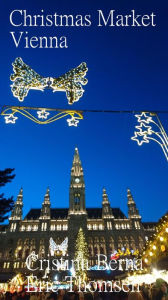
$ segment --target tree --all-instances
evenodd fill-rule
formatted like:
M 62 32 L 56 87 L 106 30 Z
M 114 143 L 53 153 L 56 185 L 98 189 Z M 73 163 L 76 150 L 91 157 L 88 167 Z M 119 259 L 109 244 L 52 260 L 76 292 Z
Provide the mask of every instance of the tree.
M 14 203 L 13 197 L 7 198 L 4 197 L 4 193 L 0 194 L 0 223 L 4 222 L 8 217 L 8 215 L 5 215 L 8 213 L 13 209 Z M 8 168 L 7 168 L 3 170 L 0 170 L 0 187 L 6 186 L 5 185 L 13 180 L 15 176 L 16 175 L 12 174 L 14 170 L 14 169 Z
M 75 265 L 75 276 L 80 276 L 82 282 L 83 281 L 87 279 L 88 259 L 89 257 L 88 251 L 88 248 L 84 233 L 83 232 L 82 228 L 80 228 L 78 233 L 76 242 L 75 251 L 75 257 L 74 257 L 77 262 Z

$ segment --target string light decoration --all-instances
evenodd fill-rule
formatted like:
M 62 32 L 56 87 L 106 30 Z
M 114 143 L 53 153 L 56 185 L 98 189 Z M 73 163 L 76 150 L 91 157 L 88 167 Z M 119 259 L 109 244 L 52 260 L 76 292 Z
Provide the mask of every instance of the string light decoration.
M 47 119 L 47 118 L 50 113 L 48 111 L 47 113 L 45 109 L 43 109 L 38 111 L 37 112 L 38 118 L 41 119 Z
M 77 127 L 79 120 L 83 120 L 83 115 L 81 111 L 71 110 L 56 109 L 46 108 L 25 107 L 9 106 L 4 106 L 2 110 L 0 115 L 4 117 L 6 125 L 10 123 L 15 124 L 18 118 L 19 117 L 15 116 L 19 114 L 25 117 L 38 124 L 42 125 L 49 124 L 56 121 L 68 116 L 72 118 L 71 119 L 67 119 L 67 122 L 69 126 L 73 126 Z M 49 118 L 47 116 L 51 115 Z M 35 112 L 37 113 L 35 116 Z
M 137 257 L 139 255 L 139 251 L 137 248 L 136 250 L 134 249 L 130 250 L 129 248 L 125 248 L 123 247 L 122 249 L 118 249 L 118 251 L 114 250 L 114 251 L 111 255 L 111 257 L 110 255 L 111 260 L 116 259 L 116 260 L 124 256 L 133 256 Z
M 168 162 L 168 137 L 158 116 L 157 113 L 149 113 L 143 112 L 140 114 L 136 114 L 135 117 L 137 118 L 138 126 L 134 126 L 139 131 L 135 131 L 133 137 L 130 138 L 135 141 L 136 141 L 139 146 L 143 145 L 145 143 L 149 143 L 151 139 L 152 140 L 159 144 L 162 149 L 165 156 Z
M 74 260 L 78 261 L 77 262 L 74 267 L 75 276 L 79 276 L 81 277 L 81 281 L 86 281 L 87 279 L 87 262 L 89 258 L 88 247 L 82 228 L 80 228 L 78 233 L 75 247 L 75 251 Z
M 66 237 L 64 241 L 60 244 L 56 244 L 53 239 L 52 236 L 49 241 L 49 247 L 51 256 L 54 256 L 55 252 L 56 251 L 61 252 L 63 256 L 65 256 L 68 248 L 68 237 Z
M 168 212 L 160 221 L 157 227 L 156 228 L 156 232 L 151 238 L 151 239 L 146 242 L 146 246 L 141 256 L 144 266 L 149 269 L 163 257 L 167 256 L 168 254 Z
M 69 71 L 63 75 L 57 78 L 49 77 L 43 77 L 34 71 L 31 67 L 27 65 L 23 62 L 22 58 L 18 57 L 13 63 L 13 68 L 14 74 L 11 75 L 10 78 L 13 83 L 10 87 L 14 97 L 18 98 L 19 101 L 24 101 L 24 98 L 29 94 L 29 90 L 33 89 L 42 91 L 46 88 L 52 89 L 53 92 L 62 91 L 66 92 L 66 96 L 70 105 L 77 101 L 83 96 L 84 90 L 82 86 L 87 84 L 88 80 L 85 77 L 88 70 L 86 63 L 82 63 L 77 67 Z

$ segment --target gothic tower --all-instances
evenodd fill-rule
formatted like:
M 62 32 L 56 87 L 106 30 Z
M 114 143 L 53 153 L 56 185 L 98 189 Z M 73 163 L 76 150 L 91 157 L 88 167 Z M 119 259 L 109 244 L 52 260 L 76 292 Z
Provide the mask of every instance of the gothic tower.
M 40 219 L 50 219 L 50 192 L 48 187 L 45 195 L 44 198 L 44 200 L 42 206 L 40 217 Z
M 22 219 L 22 215 L 23 201 L 23 189 L 21 188 L 17 197 L 17 199 L 14 205 L 14 207 L 11 214 L 11 217 L 9 218 L 10 224 L 9 228 L 11 232 L 18 231 L 19 229 L 19 224 Z
M 22 220 L 22 216 L 23 200 L 23 189 L 21 188 L 17 197 L 17 199 L 15 203 L 14 207 L 11 214 L 10 220 Z
M 103 189 L 102 202 L 102 216 L 105 220 L 106 219 L 114 218 L 111 207 L 110 208 L 110 204 L 107 193 L 105 188 Z
M 130 220 L 131 218 L 132 222 L 132 228 L 140 229 L 141 227 L 141 217 L 139 213 L 139 211 L 136 206 L 136 204 L 131 193 L 130 189 L 129 188 L 127 191 L 127 195 L 128 203 L 127 201 L 128 207 L 128 216 Z
M 69 214 L 77 214 L 81 215 L 82 214 L 86 214 L 85 199 L 85 186 L 84 179 L 83 170 L 80 159 L 79 155 L 78 148 L 75 148 L 75 152 L 71 172 L 70 191 L 69 198 Z
M 87 214 L 85 204 L 85 186 L 83 170 L 80 159 L 78 149 L 79 148 L 75 148 L 75 152 L 72 166 L 71 171 L 70 187 L 69 196 L 69 211 L 68 216 L 69 214 L 68 221 L 68 245 L 69 259 L 73 259 L 74 258 L 75 246 L 77 235 L 80 228 L 81 226 L 83 230 L 85 235 L 86 235 L 87 229 Z

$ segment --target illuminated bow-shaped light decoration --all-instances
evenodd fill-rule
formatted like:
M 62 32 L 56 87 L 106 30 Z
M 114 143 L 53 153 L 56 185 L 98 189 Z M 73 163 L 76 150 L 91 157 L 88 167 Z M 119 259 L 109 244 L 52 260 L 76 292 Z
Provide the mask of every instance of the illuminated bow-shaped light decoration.
M 82 85 L 86 85 L 88 81 L 85 77 L 88 70 L 86 63 L 82 63 L 77 67 L 73 69 L 61 76 L 57 78 L 49 77 L 45 78 L 41 76 L 23 62 L 22 58 L 19 57 L 14 60 L 13 67 L 14 74 L 12 74 L 10 78 L 13 83 L 11 86 L 12 94 L 20 101 L 24 101 L 24 99 L 28 94 L 29 90 L 32 89 L 44 91 L 45 88 L 49 88 L 53 90 L 53 92 L 60 91 L 65 91 L 69 104 L 72 104 L 77 101 L 83 96 L 84 90 Z
M 130 138 L 135 141 L 136 141 L 139 146 L 140 146 L 144 143 L 149 143 L 150 139 L 158 143 L 161 147 L 167 160 L 168 160 L 168 137 L 161 123 L 157 114 L 155 113 L 149 113 L 143 112 L 140 114 L 136 114 L 135 117 L 137 118 L 138 126 L 134 127 L 139 130 L 135 131 L 133 137 Z M 152 118 L 155 117 L 156 121 Z

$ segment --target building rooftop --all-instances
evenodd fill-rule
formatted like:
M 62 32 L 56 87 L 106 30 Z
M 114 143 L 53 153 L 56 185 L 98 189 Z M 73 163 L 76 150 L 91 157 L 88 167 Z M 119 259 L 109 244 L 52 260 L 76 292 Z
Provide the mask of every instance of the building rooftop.
M 66 219 L 68 216 L 68 208 L 51 208 L 51 219 Z M 91 219 L 101 219 L 102 217 L 102 208 L 88 208 L 86 209 L 88 216 L 88 218 Z M 34 220 L 39 219 L 41 211 L 41 209 L 31 209 L 25 217 L 24 220 Z M 122 211 L 121 212 L 120 208 L 112 208 L 112 211 L 115 219 L 126 219 L 126 217 Z

